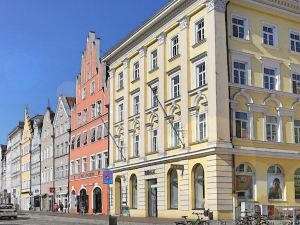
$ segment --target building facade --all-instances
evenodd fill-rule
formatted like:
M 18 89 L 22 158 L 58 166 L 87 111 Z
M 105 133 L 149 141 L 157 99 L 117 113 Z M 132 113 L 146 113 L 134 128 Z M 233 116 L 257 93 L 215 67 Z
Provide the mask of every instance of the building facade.
M 76 87 L 76 103 L 72 113 L 71 141 L 69 191 L 71 193 L 70 200 L 70 208 L 71 212 L 78 212 L 82 210 L 89 214 L 108 213 L 107 188 L 102 182 L 102 170 L 107 167 L 108 157 L 108 122 L 108 108 L 106 107 L 109 103 L 105 73 L 102 73 L 102 65 L 100 59 L 100 41 L 92 31 L 87 36 L 86 49 L 82 54 L 81 69 L 81 74 L 77 76 Z
M 43 116 L 37 115 L 39 116 L 35 116 L 32 120 L 33 128 L 33 135 L 31 147 L 30 173 L 31 174 L 30 185 L 31 205 L 33 209 L 33 210 L 38 211 L 40 210 L 41 188 L 41 176 L 40 178 L 41 170 L 41 135 L 43 123 Z
M 5 184 L 6 200 L 7 203 L 11 203 L 11 178 L 12 164 L 10 163 L 12 159 L 12 151 L 11 144 L 8 139 L 6 155 L 6 161 L 5 159 L 6 164 L 5 169 L 6 169 L 5 174 L 5 180 L 6 178 Z
M 11 160 L 11 192 L 10 190 L 12 201 L 11 199 L 11 203 L 15 205 L 18 210 L 20 206 L 20 201 L 21 181 L 21 163 L 20 159 L 21 155 L 21 143 L 24 124 L 24 122 L 19 122 L 18 126 L 16 127 L 9 133 L 8 138 L 8 142 L 10 146 L 12 159 Z
M 270 0 L 211 0 L 207 1 L 187 0 L 173 0 L 103 57 L 103 61 L 110 65 L 110 126 L 110 167 L 114 172 L 114 184 L 111 188 L 111 206 L 113 214 L 121 214 L 129 207 L 131 216 L 180 217 L 184 215 L 192 216 L 193 210 L 204 208 L 212 210 L 215 219 L 230 219 L 236 216 L 235 212 L 240 210 L 241 202 L 251 202 L 258 205 L 283 206 L 299 206 L 299 149 L 298 92 L 300 38 L 299 33 L 299 1 L 293 0 L 276 1 Z
M 7 191 L 6 186 L 6 159 L 7 145 L 0 145 L 1 155 L 1 188 L 0 203 L 3 204 L 7 203 L 8 201 Z
M 41 211 L 53 211 L 54 199 L 54 168 L 54 133 L 53 128 L 54 112 L 48 107 L 44 115 L 44 117 L 41 138 L 41 194 Z
M 21 203 L 21 210 L 28 210 L 31 208 L 30 199 L 30 182 L 31 178 L 30 173 L 30 160 L 31 156 L 30 155 L 31 144 L 33 133 L 32 122 L 29 115 L 28 109 L 26 106 L 25 110 L 24 123 L 24 127 L 22 135 L 21 146 L 21 193 L 20 197 Z
M 63 210 L 65 213 L 68 209 L 68 194 L 69 190 L 68 186 L 69 182 L 69 150 L 70 146 L 71 120 L 71 108 L 73 108 L 75 103 L 75 97 L 70 97 L 60 96 L 58 100 L 57 107 L 54 120 L 54 140 L 55 150 L 54 154 L 55 182 L 55 202 L 59 204 L 63 204 Z

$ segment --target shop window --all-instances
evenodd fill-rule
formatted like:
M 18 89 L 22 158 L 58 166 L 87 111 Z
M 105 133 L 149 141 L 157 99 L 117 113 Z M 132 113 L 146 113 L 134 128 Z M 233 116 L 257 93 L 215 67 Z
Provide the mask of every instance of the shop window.
M 299 168 L 295 171 L 294 180 L 295 195 L 295 199 L 297 200 L 300 200 L 300 168 Z
M 240 164 L 236 169 L 236 190 L 238 198 L 241 199 L 245 200 L 249 199 L 253 199 L 254 175 L 254 173 L 251 167 L 247 164 Z
M 170 208 L 173 209 L 178 209 L 178 178 L 177 171 L 174 169 L 172 169 L 169 174 L 169 182 L 170 188 L 169 186 L 170 196 Z
M 199 209 L 204 207 L 205 192 L 204 181 L 204 170 L 202 166 L 202 165 L 199 164 L 195 167 L 194 172 L 194 194 L 195 194 L 194 198 L 195 209 Z
M 283 199 L 284 181 L 284 177 L 282 169 L 278 166 L 276 165 L 270 166 L 267 172 L 268 176 L 268 199 L 273 200 L 281 200 Z
M 132 175 L 131 178 L 131 208 L 133 209 L 137 209 L 137 179 L 136 175 Z

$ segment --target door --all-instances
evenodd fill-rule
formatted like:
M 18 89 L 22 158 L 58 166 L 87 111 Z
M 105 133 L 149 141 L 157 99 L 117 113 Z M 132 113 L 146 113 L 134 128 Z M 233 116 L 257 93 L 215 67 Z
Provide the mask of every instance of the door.
M 148 180 L 148 216 L 151 217 L 157 217 L 157 180 L 155 179 L 150 179 L 152 180 Z
M 101 189 L 98 187 L 94 189 L 93 194 L 93 200 L 94 202 L 93 201 L 94 207 L 94 213 L 102 213 L 102 196 Z
M 120 215 L 121 213 L 122 197 L 121 180 L 118 176 L 115 180 L 115 213 L 116 215 Z

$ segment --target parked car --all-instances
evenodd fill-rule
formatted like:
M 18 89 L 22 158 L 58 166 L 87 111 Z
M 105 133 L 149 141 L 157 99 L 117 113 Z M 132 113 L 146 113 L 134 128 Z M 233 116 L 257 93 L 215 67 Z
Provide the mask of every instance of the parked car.
M 4 218 L 4 217 L 8 218 L 12 218 L 17 219 L 18 215 L 17 213 L 17 209 L 13 206 L 15 205 L 9 204 L 5 204 L 7 205 L 0 205 L 0 218 Z

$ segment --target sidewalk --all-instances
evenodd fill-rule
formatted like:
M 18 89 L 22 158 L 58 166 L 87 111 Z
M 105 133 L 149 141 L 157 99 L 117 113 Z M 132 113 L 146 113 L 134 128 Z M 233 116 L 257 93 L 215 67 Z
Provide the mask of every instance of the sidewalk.
M 176 224 L 174 222 L 179 220 L 181 219 L 173 219 L 153 218 L 144 218 L 119 216 L 118 219 L 118 225 L 137 225 L 139 224 L 144 225 L 146 224 L 150 225 L 154 224 L 167 225 L 172 225 Z M 97 221 L 101 222 L 100 221 L 104 222 L 105 223 L 102 224 L 108 224 L 108 219 L 108 216 L 102 215 L 89 215 L 69 214 L 62 213 L 48 212 L 27 211 L 20 211 L 20 214 L 24 214 L 44 216 L 50 216 L 64 218 L 83 219 Z M 106 223 L 103 221 L 106 221 L 107 223 Z

